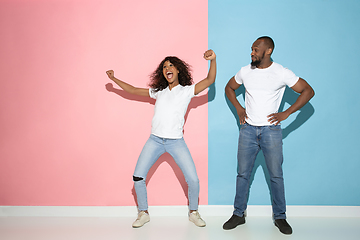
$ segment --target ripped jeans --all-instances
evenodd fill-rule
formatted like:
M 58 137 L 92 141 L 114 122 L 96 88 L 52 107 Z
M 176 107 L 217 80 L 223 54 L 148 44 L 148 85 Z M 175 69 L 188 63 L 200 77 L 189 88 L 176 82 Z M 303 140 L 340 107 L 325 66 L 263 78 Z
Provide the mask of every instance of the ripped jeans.
M 183 173 L 188 186 L 189 210 L 198 210 L 199 186 L 199 181 L 194 163 L 187 146 L 183 138 L 179 139 L 173 139 L 161 138 L 151 134 L 143 148 L 136 165 L 133 177 L 135 190 L 136 192 L 139 211 L 144 211 L 148 209 L 146 182 L 146 177 L 150 169 L 155 163 L 161 155 L 167 152 L 171 155 Z

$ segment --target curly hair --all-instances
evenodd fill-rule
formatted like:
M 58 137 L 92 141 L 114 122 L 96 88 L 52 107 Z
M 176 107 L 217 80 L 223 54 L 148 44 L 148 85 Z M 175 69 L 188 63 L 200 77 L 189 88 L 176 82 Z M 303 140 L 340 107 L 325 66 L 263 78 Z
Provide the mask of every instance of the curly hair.
M 193 81 L 191 74 L 191 66 L 185 62 L 178 58 L 174 56 L 167 56 L 158 66 L 156 70 L 150 75 L 150 80 L 149 86 L 156 92 L 160 91 L 168 87 L 168 82 L 164 76 L 163 73 L 163 66 L 166 61 L 168 61 L 172 63 L 176 68 L 179 72 L 178 76 L 179 84 L 182 86 L 192 85 Z

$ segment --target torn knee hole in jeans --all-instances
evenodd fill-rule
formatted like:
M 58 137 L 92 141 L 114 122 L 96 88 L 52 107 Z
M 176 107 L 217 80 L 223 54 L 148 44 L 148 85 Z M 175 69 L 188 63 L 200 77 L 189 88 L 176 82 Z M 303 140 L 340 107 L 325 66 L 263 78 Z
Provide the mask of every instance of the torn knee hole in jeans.
M 144 178 L 140 177 L 133 176 L 133 181 L 139 181 L 144 180 L 142 179 Z

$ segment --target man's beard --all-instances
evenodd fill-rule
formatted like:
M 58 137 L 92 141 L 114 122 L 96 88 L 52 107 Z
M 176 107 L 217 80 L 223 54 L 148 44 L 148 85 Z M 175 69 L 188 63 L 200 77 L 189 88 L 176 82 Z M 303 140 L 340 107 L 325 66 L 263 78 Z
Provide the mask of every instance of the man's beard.
M 259 59 L 251 62 L 251 66 L 255 67 L 259 65 L 264 57 L 265 56 L 265 52 L 264 50 L 262 57 Z
M 261 60 L 255 60 L 257 61 L 252 61 L 251 64 L 252 67 L 254 67 L 258 66 L 261 62 Z

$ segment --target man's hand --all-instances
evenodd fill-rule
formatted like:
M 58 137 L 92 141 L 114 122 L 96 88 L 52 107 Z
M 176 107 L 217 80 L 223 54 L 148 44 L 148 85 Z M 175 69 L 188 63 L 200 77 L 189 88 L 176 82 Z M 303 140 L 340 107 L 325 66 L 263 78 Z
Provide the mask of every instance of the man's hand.
M 248 118 L 246 114 L 246 110 L 243 108 L 239 108 L 241 109 L 237 109 L 237 113 L 239 117 L 239 120 L 240 124 L 244 124 L 247 122 L 244 120 Z
M 272 124 L 276 125 L 280 124 L 281 121 L 283 121 L 289 117 L 289 113 L 288 115 L 286 112 L 279 112 L 281 113 L 277 113 L 271 114 L 267 116 L 268 118 L 268 122 L 270 122 Z

